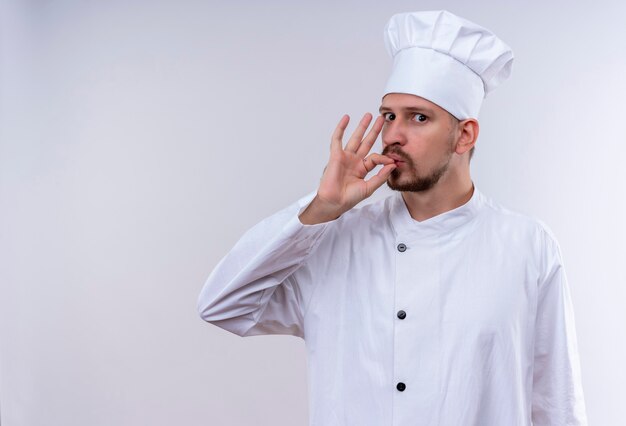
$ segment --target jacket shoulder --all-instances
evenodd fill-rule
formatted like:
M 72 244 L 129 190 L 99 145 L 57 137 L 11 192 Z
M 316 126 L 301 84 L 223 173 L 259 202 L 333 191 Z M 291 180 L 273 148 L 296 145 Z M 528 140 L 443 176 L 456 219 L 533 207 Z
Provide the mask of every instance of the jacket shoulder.
M 554 233 L 547 223 L 536 216 L 511 209 L 496 201 L 489 197 L 485 197 L 485 216 L 489 218 L 491 223 L 502 231 L 506 231 L 514 233 L 522 233 L 534 237 L 538 241 L 546 239 L 557 243 L 557 239 Z

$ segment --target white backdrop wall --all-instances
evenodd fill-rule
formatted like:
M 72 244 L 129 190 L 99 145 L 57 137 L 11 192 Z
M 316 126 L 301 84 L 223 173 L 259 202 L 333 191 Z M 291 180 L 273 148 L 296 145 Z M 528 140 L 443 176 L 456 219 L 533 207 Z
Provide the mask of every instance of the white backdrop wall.
M 396 12 L 445 8 L 495 31 L 516 53 L 512 77 L 485 100 L 480 119 L 481 131 L 472 165 L 472 178 L 482 191 L 508 207 L 545 220 L 560 241 L 572 293 L 590 425 L 621 426 L 626 381 L 624 240 L 626 236 L 624 99 L 626 95 L 626 7 L 624 2 L 469 2 L 463 1 L 327 2 L 88 1 L 3 0 L 0 13 L 0 419 L 2 426 L 269 425 L 305 425 L 308 417 L 304 341 L 287 335 L 241 338 L 201 321 L 196 310 L 197 296 L 210 271 L 250 226 L 316 188 L 328 155 L 330 135 L 344 112 L 352 117 L 348 134 L 365 111 L 376 113 L 391 61 L 383 47 L 382 30 L 389 17 Z M 365 203 L 389 195 L 385 186 Z

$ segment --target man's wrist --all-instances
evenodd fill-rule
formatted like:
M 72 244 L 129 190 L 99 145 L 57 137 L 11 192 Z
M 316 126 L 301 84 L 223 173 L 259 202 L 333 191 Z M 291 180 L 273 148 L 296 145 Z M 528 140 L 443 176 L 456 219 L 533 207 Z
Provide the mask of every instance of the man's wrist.
M 336 210 L 323 205 L 316 196 L 315 197 L 303 212 L 298 217 L 301 223 L 305 225 L 314 225 L 335 220 L 340 217 L 342 213 L 337 212 Z

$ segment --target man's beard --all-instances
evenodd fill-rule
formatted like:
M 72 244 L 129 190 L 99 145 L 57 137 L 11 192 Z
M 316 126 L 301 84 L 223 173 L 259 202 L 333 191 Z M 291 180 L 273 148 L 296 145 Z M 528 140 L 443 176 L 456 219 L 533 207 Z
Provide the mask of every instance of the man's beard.
M 393 153 L 401 157 L 405 162 L 404 167 L 401 169 L 398 167 L 392 171 L 387 180 L 387 184 L 389 188 L 396 191 L 409 192 L 421 192 L 429 190 L 440 180 L 447 170 L 452 156 L 452 152 L 430 173 L 425 176 L 420 176 L 414 162 L 405 153 L 398 150 L 394 150 L 395 145 L 389 145 L 383 150 L 382 155 Z

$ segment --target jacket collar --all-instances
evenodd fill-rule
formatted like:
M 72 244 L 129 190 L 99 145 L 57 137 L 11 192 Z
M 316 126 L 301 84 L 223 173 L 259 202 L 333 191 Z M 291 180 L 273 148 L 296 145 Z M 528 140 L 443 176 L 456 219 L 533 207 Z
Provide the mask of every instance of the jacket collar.
M 461 226 L 470 222 L 478 215 L 485 203 L 485 198 L 472 181 L 473 187 L 473 192 L 471 198 L 464 204 L 454 209 L 439 214 L 423 221 L 418 221 L 412 218 L 402 196 L 401 192 L 397 192 L 392 195 L 391 209 L 390 212 L 391 222 L 397 236 L 402 239 L 420 238 L 439 235 L 454 231 Z

